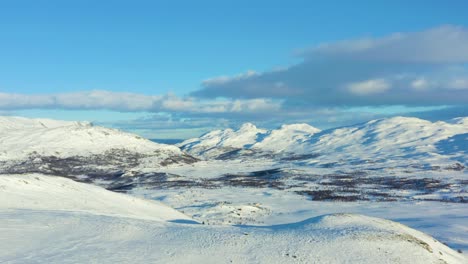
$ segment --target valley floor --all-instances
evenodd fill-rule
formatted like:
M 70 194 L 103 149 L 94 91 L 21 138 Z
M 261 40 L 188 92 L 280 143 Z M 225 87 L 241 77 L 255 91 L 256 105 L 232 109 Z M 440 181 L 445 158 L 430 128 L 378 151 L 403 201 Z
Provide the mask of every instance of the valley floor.
M 152 191 L 135 189 L 133 195 L 161 201 L 207 225 L 271 225 L 297 222 L 301 220 L 326 214 L 339 213 L 355 213 L 392 220 L 429 234 L 452 248 L 460 250 L 468 257 L 468 203 L 449 203 L 429 201 L 405 201 L 383 202 L 362 201 L 352 202 L 328 201 L 312 201 L 305 197 L 282 191 L 267 189 L 226 188 L 221 190 L 217 189 L 212 190 L 191 188 L 187 190 L 165 190 Z

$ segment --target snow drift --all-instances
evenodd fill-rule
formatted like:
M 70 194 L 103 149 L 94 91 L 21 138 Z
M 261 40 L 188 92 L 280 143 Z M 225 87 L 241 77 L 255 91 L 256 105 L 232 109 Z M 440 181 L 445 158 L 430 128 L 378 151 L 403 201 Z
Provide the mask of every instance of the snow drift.
M 124 217 L 162 221 L 173 220 L 191 220 L 190 218 L 179 212 L 169 207 L 155 201 L 146 200 L 130 196 L 109 191 L 93 185 L 76 182 L 66 178 L 36 174 L 29 174 L 25 175 L 0 175 L 0 209 L 47 210 L 75 212 L 84 212 L 93 214 Z

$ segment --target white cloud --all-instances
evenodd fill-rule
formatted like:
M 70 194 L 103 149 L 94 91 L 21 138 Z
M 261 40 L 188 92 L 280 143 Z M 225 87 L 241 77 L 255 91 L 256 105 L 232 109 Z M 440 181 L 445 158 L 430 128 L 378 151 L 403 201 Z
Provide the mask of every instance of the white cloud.
M 207 86 L 212 85 L 219 85 L 234 81 L 244 80 L 255 76 L 259 76 L 260 74 L 255 71 L 251 70 L 248 70 L 247 72 L 239 74 L 235 76 L 220 76 L 207 79 L 202 82 L 202 84 Z
M 192 109 L 197 107 L 196 103 L 193 99 L 189 98 L 180 98 L 174 95 L 168 95 L 162 98 L 158 98 L 157 102 L 161 105 L 160 108 L 163 109 L 174 111 L 187 111 L 188 109 Z
M 388 90 L 391 86 L 390 83 L 383 79 L 372 79 L 370 80 L 369 80 L 358 82 L 351 83 L 346 86 L 349 91 L 354 94 L 359 95 L 365 95 L 376 94 L 381 93 Z
M 54 98 L 56 106 L 73 109 L 116 109 L 114 110 L 123 109 L 130 111 L 138 111 L 151 109 L 157 101 L 162 100 L 163 96 L 150 96 L 139 94 L 124 92 L 115 92 L 100 90 L 94 90 L 90 91 L 86 91 L 70 93 L 51 94 L 47 95 L 40 95 L 45 97 Z M 32 100 L 37 97 L 33 95 L 27 95 L 23 96 Z
M 327 58 L 336 57 L 342 59 L 382 61 L 421 63 L 455 63 L 468 61 L 468 29 L 458 26 L 446 25 L 419 32 L 405 33 L 395 33 L 385 37 L 377 38 L 366 38 L 342 41 L 333 43 L 323 44 L 303 52 L 306 57 L 311 56 L 326 56 Z
M 20 94 L 16 94 L 0 93 L 0 104 L 2 109 L 9 109 L 34 108 L 38 108 L 44 105 L 51 105 L 55 104 L 55 98 L 50 96 L 44 95 L 31 95 L 27 96 Z
M 409 105 L 414 106 L 459 105 L 468 103 L 468 53 L 468 28 L 448 25 L 434 28 L 419 32 L 397 33 L 377 38 L 368 38 L 354 39 L 319 45 L 301 53 L 303 61 L 295 65 L 276 70 L 263 72 L 211 79 L 202 83 L 202 88 L 191 95 L 207 98 L 274 98 L 284 100 L 284 105 L 308 105 L 334 107 L 349 106 Z
M 281 109 L 281 105 L 277 104 L 272 104 L 270 100 L 262 98 L 257 98 L 259 99 L 243 100 L 236 100 L 231 104 L 230 111 L 235 112 L 258 112 L 256 111 L 263 112 L 273 111 L 275 112 L 280 110 Z
M 415 90 L 423 90 L 427 89 L 430 85 L 428 81 L 424 78 L 419 78 L 412 81 L 411 80 L 410 86 Z
M 232 100 L 203 99 L 190 97 L 184 98 L 169 94 L 167 95 L 146 95 L 142 94 L 94 90 L 92 91 L 86 91 L 70 93 L 50 94 L 35 95 L 31 94 L 20 94 L 0 93 L 0 110 L 31 109 L 35 108 L 40 109 L 48 109 L 52 108 L 63 109 L 77 109 L 82 110 L 87 109 L 91 110 L 102 109 L 126 112 L 138 111 L 159 112 L 202 113 L 208 114 L 217 113 L 238 113 L 242 114 L 274 111 L 278 111 L 281 107 L 281 102 L 277 100 L 267 99 L 254 99 Z

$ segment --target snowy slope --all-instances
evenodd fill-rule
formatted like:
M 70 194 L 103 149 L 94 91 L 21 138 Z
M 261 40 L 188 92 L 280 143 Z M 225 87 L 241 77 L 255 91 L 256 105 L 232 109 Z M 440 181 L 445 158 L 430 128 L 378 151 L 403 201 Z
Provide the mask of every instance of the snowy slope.
M 209 227 L 198 225 L 167 224 L 163 226 L 157 222 L 89 215 L 58 214 L 54 212 L 0 212 L 2 228 L 0 239 L 5 250 L 0 252 L 0 260 L 9 263 L 192 263 L 416 263 L 466 263 L 466 259 L 461 255 L 423 234 L 392 222 L 358 215 L 331 215 L 310 219 L 302 223 L 281 226 L 261 227 Z
M 213 157 L 226 152 L 236 149 L 248 148 L 259 141 L 262 136 L 266 134 L 267 130 L 258 128 L 254 125 L 250 123 L 245 123 L 237 130 L 229 129 L 212 131 L 201 136 L 202 137 L 190 139 L 178 144 L 183 150 L 194 155 L 208 157 Z
M 278 129 L 273 130 L 269 131 L 267 135 L 265 135 L 263 139 L 252 146 L 253 149 L 265 151 L 277 152 L 286 151 L 291 149 L 298 148 L 307 140 L 311 138 L 316 133 L 320 132 L 320 130 L 307 124 L 291 124 L 289 125 L 283 125 Z
M 10 263 L 248 263 L 407 263 L 416 264 L 445 263 L 449 264 L 466 263 L 466 259 L 460 254 L 450 249 L 441 243 L 424 234 L 393 222 L 359 215 L 329 215 L 310 219 L 300 223 L 279 226 L 257 227 L 220 227 L 184 224 L 166 224 L 162 226 L 159 222 L 91 215 L 81 215 L 50 212 L 26 212 L 22 211 L 6 212 L 0 211 L 0 223 L 2 227 L 0 241 L 4 250 L 0 252 L 0 261 Z
M 216 226 L 196 224 L 181 213 L 160 204 L 109 192 L 105 190 L 58 177 L 34 175 L 0 175 L 0 245 L 0 262 L 7 263 L 217 263 L 467 263 L 467 258 L 427 235 L 392 221 L 352 214 L 335 214 L 316 217 L 295 223 L 265 226 Z
M 202 137 L 186 140 L 178 145 L 184 150 L 191 154 L 207 158 L 211 158 L 236 149 L 249 149 L 257 151 L 280 152 L 288 148 L 292 145 L 296 146 L 300 145 L 314 134 L 319 132 L 320 130 L 309 125 L 305 124 L 300 124 L 282 125 L 279 129 L 273 130 L 260 129 L 250 123 L 245 123 L 237 130 L 230 129 L 213 131 L 201 136 Z
M 452 118 L 454 119 L 450 120 L 450 123 L 456 124 L 463 125 L 467 126 L 468 124 L 468 117 L 460 117 L 456 118 Z
M 13 117 L 2 117 L 0 120 L 0 160 L 19 158 L 23 158 L 33 153 L 44 155 L 51 155 L 63 157 L 104 153 L 106 151 L 114 149 L 125 149 L 129 151 L 141 153 L 146 153 L 163 152 L 166 156 L 181 154 L 181 150 L 174 146 L 158 144 L 129 133 L 107 128 L 96 126 L 86 122 L 72 122 L 38 119 L 29 119 Z
M 330 130 L 318 135 L 307 142 L 305 142 L 304 149 L 310 152 L 325 154 L 332 154 L 336 159 L 341 158 L 349 159 L 356 158 L 372 160 L 386 158 L 414 158 L 420 156 L 438 158 L 440 153 L 438 143 L 460 134 L 468 133 L 468 124 L 463 121 L 464 119 L 452 120 L 456 122 L 432 122 L 416 118 L 398 117 L 383 119 L 370 121 L 364 124 Z M 468 151 L 461 149 L 460 151 Z
M 330 162 L 341 160 L 372 160 L 422 158 L 428 161 L 432 161 L 449 163 L 451 159 L 463 163 L 466 159 L 468 152 L 468 147 L 466 143 L 468 138 L 468 118 L 459 118 L 447 121 L 432 122 L 416 118 L 400 117 L 394 117 L 385 119 L 373 120 L 363 124 L 322 131 L 305 124 L 285 125 L 276 130 L 272 130 L 262 134 L 256 141 L 243 142 L 235 147 L 256 152 L 287 153 L 300 155 L 315 154 L 320 158 L 313 157 L 315 161 Z M 215 148 L 217 156 L 228 150 L 217 148 L 227 141 L 231 142 L 241 137 L 241 131 L 236 131 L 235 137 L 230 137 L 233 131 L 228 129 L 229 133 L 218 136 L 222 131 L 211 132 L 199 138 L 188 140 L 180 144 L 181 148 L 194 155 L 207 158 L 204 153 Z M 208 158 L 217 157 L 211 154 Z
M 18 117 L 0 117 L 0 173 L 23 173 L 36 172 L 66 176 L 95 174 L 104 175 L 109 172 L 128 171 L 135 167 L 142 166 L 149 168 L 156 168 L 174 163 L 190 163 L 197 160 L 183 152 L 177 147 L 172 145 L 158 144 L 133 134 L 117 130 L 93 125 L 87 122 L 72 122 L 43 119 L 30 119 Z
M 0 116 L 0 131 L 6 130 L 17 129 L 17 130 L 24 129 L 33 129 L 54 128 L 66 126 L 79 125 L 89 125 L 89 122 L 80 122 L 64 121 L 49 119 L 44 119 L 40 118 L 34 119 L 22 117 L 6 116 Z
M 190 218 L 179 212 L 158 202 L 146 200 L 109 191 L 93 185 L 76 182 L 65 178 L 53 176 L 46 176 L 38 174 L 29 174 L 25 175 L 0 175 L 0 210 L 11 209 L 36 210 L 46 210 L 63 211 L 84 212 L 101 215 L 127 217 L 162 221 L 173 220 L 190 220 Z

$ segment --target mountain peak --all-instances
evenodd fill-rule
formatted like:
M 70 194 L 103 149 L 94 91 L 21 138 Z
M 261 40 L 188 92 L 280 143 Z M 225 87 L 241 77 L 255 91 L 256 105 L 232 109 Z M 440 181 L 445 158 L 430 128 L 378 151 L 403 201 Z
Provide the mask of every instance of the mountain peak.
M 249 122 L 242 124 L 240 128 L 239 127 L 239 131 L 257 130 L 258 128 L 252 123 Z
M 431 123 L 431 122 L 426 120 L 414 117 L 394 116 L 396 117 L 384 118 L 380 119 L 372 120 L 366 123 L 367 124 L 375 124 L 373 123 L 380 124 L 384 124 L 382 123 L 389 124 L 393 124 L 416 123 Z
M 313 134 L 314 133 L 320 132 L 320 129 L 314 127 L 308 124 L 304 123 L 297 123 L 295 124 L 283 124 L 280 128 L 280 130 L 288 130 L 301 131 Z

